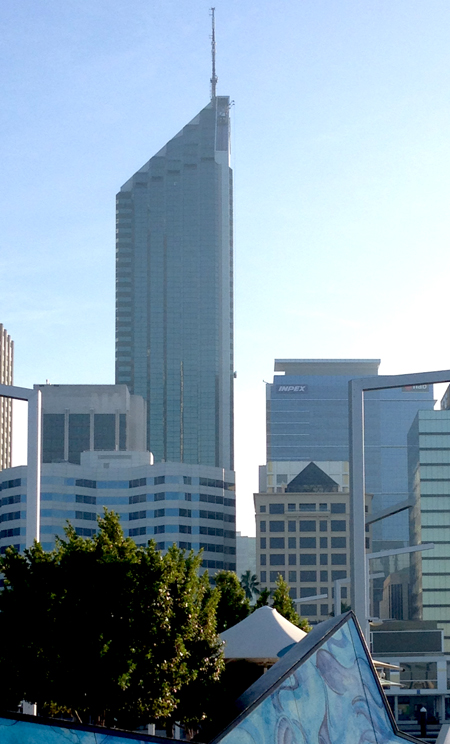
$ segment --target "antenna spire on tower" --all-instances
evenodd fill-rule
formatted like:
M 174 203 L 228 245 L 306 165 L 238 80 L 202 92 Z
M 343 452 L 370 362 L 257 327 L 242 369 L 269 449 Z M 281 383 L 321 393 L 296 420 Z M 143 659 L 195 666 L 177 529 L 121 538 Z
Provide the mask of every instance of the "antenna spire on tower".
M 211 88 L 211 99 L 215 101 L 216 95 L 216 88 L 218 79 L 216 74 L 215 63 L 216 48 L 215 37 L 215 9 L 213 6 L 211 9 L 212 28 L 211 43 L 212 65 Z

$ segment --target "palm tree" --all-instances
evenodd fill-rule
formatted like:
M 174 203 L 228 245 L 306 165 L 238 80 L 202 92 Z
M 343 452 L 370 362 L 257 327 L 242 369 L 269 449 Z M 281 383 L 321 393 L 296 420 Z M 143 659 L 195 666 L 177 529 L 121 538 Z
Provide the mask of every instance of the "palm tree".
M 241 579 L 240 583 L 245 592 L 247 598 L 252 602 L 254 595 L 259 595 L 259 588 L 258 590 L 259 583 L 255 574 L 252 574 L 250 570 L 248 570 L 243 574 L 241 575 Z

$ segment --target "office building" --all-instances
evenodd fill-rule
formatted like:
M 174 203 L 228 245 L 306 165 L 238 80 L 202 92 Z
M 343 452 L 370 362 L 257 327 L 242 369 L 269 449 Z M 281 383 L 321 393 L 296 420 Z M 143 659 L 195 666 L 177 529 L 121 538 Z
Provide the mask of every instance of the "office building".
M 11 467 L 12 449 L 12 400 L 9 398 L 0 397 L 0 470 Z M 3 325 L 0 323 L 0 384 L 5 385 L 13 385 L 13 368 L 14 344 Z
M 65 462 L 43 464 L 41 480 L 41 542 L 45 550 L 51 550 L 55 545 L 55 535 L 62 536 L 68 519 L 80 536 L 91 537 L 97 532 L 97 515 L 102 515 L 104 506 L 120 515 L 125 534 L 141 545 L 146 545 L 149 539 L 154 539 L 159 549 L 165 551 L 174 543 L 187 550 L 204 550 L 203 566 L 213 574 L 219 569 L 236 570 L 234 472 L 212 467 L 174 463 L 161 463 L 153 465 L 150 452 L 117 451 L 92 451 L 81 453 L 80 464 Z M 27 466 L 6 469 L 0 476 L 0 553 L 4 553 L 9 544 L 20 550 L 24 550 L 27 509 L 25 490 Z
M 450 410 L 434 410 L 432 411 L 419 411 L 411 427 L 408 438 L 409 452 L 409 470 L 411 494 L 414 504 L 410 512 L 411 544 L 434 543 L 434 549 L 413 553 L 411 560 L 411 590 L 412 618 L 435 621 L 444 632 L 445 651 L 450 653 Z
M 33 387 L 41 391 L 43 420 L 42 443 L 43 463 L 69 462 L 79 465 L 81 453 L 85 451 L 113 450 L 122 451 L 132 450 L 146 451 L 146 411 L 145 402 L 141 396 L 130 394 L 126 385 L 34 385 Z
M 242 535 L 239 531 L 236 534 L 236 572 L 239 579 L 248 571 L 250 571 L 251 575 L 256 575 L 256 537 Z
M 116 306 L 116 383 L 128 385 L 130 391 L 146 399 L 148 419 L 147 443 L 157 462 L 181 462 L 233 469 L 233 324 L 232 173 L 230 168 L 229 123 L 229 98 L 213 96 L 211 102 L 123 185 L 117 197 Z
M 313 623 L 325 620 L 333 609 L 334 584 L 336 580 L 349 578 L 350 555 L 349 494 L 348 489 L 344 490 L 341 483 L 333 479 L 312 461 L 278 493 L 259 493 L 254 495 L 256 518 L 256 529 L 257 575 L 261 585 L 274 589 L 276 580 L 279 573 L 288 582 L 292 599 L 298 599 L 327 594 L 326 599 L 298 604 L 300 614 Z M 348 596 L 348 586 L 342 586 L 341 596 L 345 603 Z M 370 550 L 370 532 L 366 532 L 366 545 Z M 370 497 L 366 508 L 370 510 Z

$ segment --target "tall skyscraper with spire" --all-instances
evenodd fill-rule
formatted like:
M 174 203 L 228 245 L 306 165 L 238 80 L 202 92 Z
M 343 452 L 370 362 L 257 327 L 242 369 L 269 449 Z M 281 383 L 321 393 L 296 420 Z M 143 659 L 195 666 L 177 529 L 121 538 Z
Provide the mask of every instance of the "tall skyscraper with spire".
M 232 173 L 230 166 L 229 97 L 215 95 L 214 22 L 213 17 L 213 73 L 211 81 L 211 100 L 191 121 L 124 184 L 117 196 L 116 311 L 116 383 L 126 383 L 132 393 L 141 395 L 148 401 L 148 446 L 157 461 L 175 461 L 233 469 L 233 308 Z

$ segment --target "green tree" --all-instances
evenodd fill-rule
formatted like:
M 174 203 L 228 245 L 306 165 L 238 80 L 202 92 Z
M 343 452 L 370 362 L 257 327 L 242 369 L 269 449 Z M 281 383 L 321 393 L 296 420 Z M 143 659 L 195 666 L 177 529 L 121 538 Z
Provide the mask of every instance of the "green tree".
M 257 609 L 264 606 L 269 606 L 270 594 L 270 590 L 267 588 L 263 588 L 260 592 L 254 608 L 255 609 Z
M 192 725 L 207 715 L 205 699 L 198 694 L 190 697 L 189 686 L 199 689 L 217 682 L 223 667 L 222 645 L 215 629 L 215 610 L 219 597 L 218 592 L 210 588 L 207 576 L 199 577 L 201 555 L 185 554 L 174 545 L 163 557 L 152 542 L 144 549 L 123 535 L 118 516 L 106 510 L 93 539 L 82 539 L 68 526 L 65 539 L 58 539 L 55 550 L 46 553 L 38 543 L 21 555 L 10 548 L 0 560 L 0 568 L 5 578 L 5 587 L 0 596 L 0 635 L 9 641 L 0 646 L 0 673 L 2 680 L 2 707 L 14 709 L 22 699 L 38 703 L 39 708 L 51 714 L 70 712 L 81 720 L 131 728 L 153 720 L 178 720 Z
M 289 593 L 289 587 L 286 581 L 282 578 L 281 574 L 279 574 L 276 581 L 276 588 L 273 595 L 272 607 L 278 611 L 282 615 L 293 624 L 297 626 L 306 632 L 310 631 L 311 627 L 306 619 L 299 617 L 292 599 Z
M 260 592 L 258 588 L 259 587 L 259 583 L 255 574 L 252 574 L 250 570 L 247 570 L 241 577 L 240 583 L 245 592 L 247 599 L 251 602 L 254 596 L 258 596 Z
M 215 585 L 220 594 L 219 601 L 217 607 L 217 630 L 219 633 L 235 625 L 250 614 L 250 604 L 235 572 L 222 570 L 216 573 L 214 577 Z

